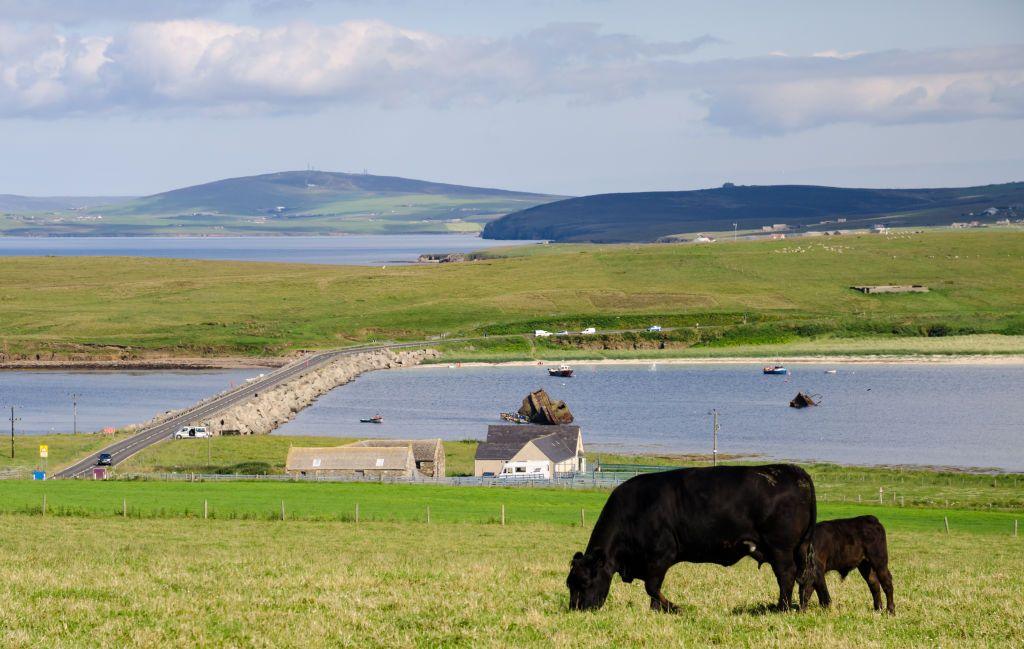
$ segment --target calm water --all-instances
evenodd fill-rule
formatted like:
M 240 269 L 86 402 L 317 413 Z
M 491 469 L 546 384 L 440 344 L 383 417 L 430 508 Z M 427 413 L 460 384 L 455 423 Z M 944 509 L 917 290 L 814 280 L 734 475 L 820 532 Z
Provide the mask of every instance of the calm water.
M 78 394 L 78 431 L 94 431 L 143 422 L 164 411 L 186 407 L 260 373 L 260 370 L 201 371 L 20 371 L 0 371 L 0 434 L 10 434 L 10 407 L 15 405 L 16 427 L 17 434 L 40 434 L 52 432 L 71 432 L 73 428 L 72 392 Z
M 190 238 L 158 237 L 0 237 L 0 256 L 140 256 L 147 257 L 356 265 L 415 262 L 420 254 L 431 253 L 469 252 L 492 247 L 535 242 L 493 241 L 466 235 L 429 235 L 371 235 L 288 237 L 194 237 Z
M 657 366 L 577 366 L 576 378 L 550 379 L 540 367 L 461 368 L 433 367 L 370 373 L 326 395 L 279 430 L 280 434 L 353 436 L 440 437 L 451 440 L 483 438 L 500 411 L 515 410 L 528 391 L 544 386 L 554 398 L 564 399 L 575 414 L 590 451 L 709 452 L 711 447 L 711 407 L 720 410 L 719 450 L 724 453 L 753 454 L 790 459 L 817 459 L 860 464 L 927 464 L 1024 470 L 1024 366 L 985 366 L 832 365 L 839 373 L 824 374 L 825 366 L 795 366 L 792 376 L 762 376 L 759 366 Z M 798 389 L 822 395 L 822 406 L 797 411 L 787 405 Z M 383 425 L 359 424 L 357 419 L 380 412 L 386 418 Z

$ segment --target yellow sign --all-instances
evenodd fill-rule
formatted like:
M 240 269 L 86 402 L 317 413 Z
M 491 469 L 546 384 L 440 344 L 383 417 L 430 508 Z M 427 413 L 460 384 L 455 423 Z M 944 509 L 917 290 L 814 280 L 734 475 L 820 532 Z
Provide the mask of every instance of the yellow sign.
M 40 458 L 47 458 L 48 456 L 48 445 L 40 445 L 39 448 L 39 454 Z

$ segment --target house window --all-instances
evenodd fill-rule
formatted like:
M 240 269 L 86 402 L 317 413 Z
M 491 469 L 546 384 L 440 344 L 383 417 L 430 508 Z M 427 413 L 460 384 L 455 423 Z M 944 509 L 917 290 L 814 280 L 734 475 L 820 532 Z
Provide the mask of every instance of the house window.
M 321 458 L 314 458 L 312 462 L 312 467 L 316 468 L 321 466 Z
M 384 466 L 384 462 L 385 462 L 383 458 L 377 458 L 376 461 L 375 466 L 379 468 Z
M 515 472 L 518 473 L 525 473 L 526 471 L 526 467 L 515 467 Z

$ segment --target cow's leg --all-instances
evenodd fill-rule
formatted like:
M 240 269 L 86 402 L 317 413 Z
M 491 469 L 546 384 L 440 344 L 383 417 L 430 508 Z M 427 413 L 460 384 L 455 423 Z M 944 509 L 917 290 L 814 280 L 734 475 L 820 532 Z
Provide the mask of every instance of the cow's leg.
M 793 590 L 796 579 L 796 566 L 792 558 L 784 553 L 776 553 L 772 558 L 771 565 L 777 580 L 780 592 L 778 603 L 778 607 L 780 611 L 788 611 L 791 607 Z
M 872 595 L 874 609 L 877 611 L 882 609 L 881 590 L 879 580 L 872 568 L 871 564 L 867 561 L 863 561 L 858 567 L 859 571 L 867 583 Z
M 661 592 L 661 588 L 668 568 L 659 566 L 649 572 L 649 576 L 645 580 L 645 589 L 651 600 L 650 606 L 652 610 L 658 612 L 675 613 L 679 611 L 678 607 L 666 598 Z
M 894 597 L 892 580 L 892 576 L 886 565 L 874 567 L 872 574 L 877 577 L 885 593 L 887 605 L 886 609 L 889 614 L 895 614 Z
M 820 575 L 816 576 L 814 583 L 814 589 L 817 595 L 819 601 L 819 605 L 823 608 L 828 608 L 831 604 L 830 594 L 827 588 L 826 582 L 823 574 Z

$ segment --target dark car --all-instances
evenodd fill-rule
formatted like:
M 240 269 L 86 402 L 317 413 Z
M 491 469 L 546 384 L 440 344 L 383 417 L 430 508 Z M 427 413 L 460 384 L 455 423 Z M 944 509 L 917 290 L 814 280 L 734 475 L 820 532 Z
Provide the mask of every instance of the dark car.
M 97 465 L 102 466 L 108 466 L 112 465 L 112 455 L 109 453 L 101 453 L 98 457 Z

